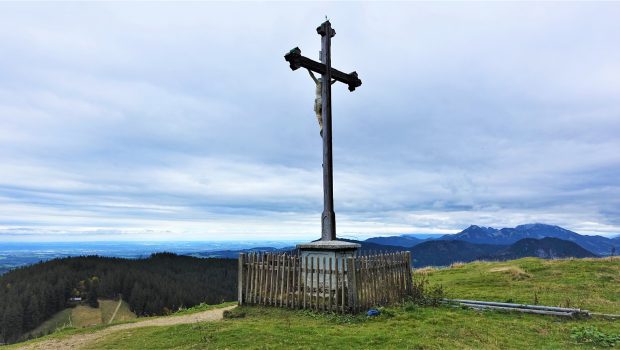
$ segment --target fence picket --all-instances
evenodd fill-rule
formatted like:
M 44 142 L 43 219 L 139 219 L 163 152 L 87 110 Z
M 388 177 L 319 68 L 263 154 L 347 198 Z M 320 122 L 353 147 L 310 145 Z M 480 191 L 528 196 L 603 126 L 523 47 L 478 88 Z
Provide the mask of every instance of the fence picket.
M 313 295 L 314 275 L 314 257 L 310 256 L 310 278 L 309 293 L 309 299 L 310 309 L 313 309 L 313 304 L 314 300 Z
M 338 259 L 339 261 L 338 257 L 335 257 L 335 266 L 334 264 L 335 272 L 335 308 L 337 313 L 339 310 L 339 299 L 338 301 L 339 295 L 339 268 L 338 263 L 339 265 Z
M 260 262 L 258 266 L 259 273 L 258 290 L 258 304 L 262 304 L 263 300 L 262 301 L 263 295 L 263 279 L 265 274 L 264 273 L 264 263 L 266 259 L 266 258 L 265 254 L 261 253 L 259 257 Z
M 296 261 L 297 266 L 298 270 L 297 275 L 297 288 L 298 294 L 296 300 L 296 308 L 301 308 L 302 302 L 302 295 L 301 291 L 302 283 L 302 276 L 303 262 L 301 256 L 297 256 Z
M 325 311 L 326 309 L 325 291 L 326 289 L 326 274 L 327 276 L 326 269 L 326 257 L 323 257 L 322 262 L 322 272 L 321 274 L 323 278 L 323 282 L 320 291 L 321 289 L 321 292 L 322 310 Z
M 257 260 L 256 253 L 253 253 L 252 260 L 251 259 L 252 265 L 252 273 L 251 277 L 252 281 L 251 290 L 251 299 L 253 304 L 257 303 L 256 302 L 256 265 Z
M 315 291 L 316 289 L 315 306 L 315 310 L 318 311 L 319 309 L 319 292 L 320 282 L 319 263 L 320 261 L 318 255 L 316 258 L 315 256 L 316 264 L 316 286 Z
M 251 274 L 250 273 L 250 269 L 251 265 L 250 262 L 250 258 L 251 254 L 247 254 L 245 257 L 245 262 L 246 266 L 244 272 L 245 270 L 245 290 L 244 301 L 249 301 L 248 294 L 249 296 L 250 278 Z
M 287 265 L 289 258 L 287 254 L 283 259 L 282 266 L 282 279 L 281 292 L 281 296 L 280 307 L 286 306 L 288 305 L 284 302 L 287 302 L 287 282 L 288 284 Z
M 333 289 L 332 281 L 333 277 L 332 272 L 333 271 L 332 266 L 332 257 L 329 257 L 329 287 L 328 291 L 329 295 L 328 297 L 329 303 L 329 309 L 328 309 L 331 313 L 332 309 L 332 287 Z
M 287 257 L 286 261 L 285 262 L 285 276 L 286 276 L 285 280 L 286 286 L 285 291 L 284 306 L 289 307 L 289 297 L 290 277 L 291 257 Z

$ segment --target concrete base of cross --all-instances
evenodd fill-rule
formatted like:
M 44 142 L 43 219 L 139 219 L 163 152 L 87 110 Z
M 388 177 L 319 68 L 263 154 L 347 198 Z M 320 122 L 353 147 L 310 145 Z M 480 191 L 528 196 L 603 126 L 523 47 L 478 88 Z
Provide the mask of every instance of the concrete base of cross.
M 331 289 L 336 289 L 336 277 L 334 273 L 337 264 L 339 274 L 347 270 L 346 262 L 346 258 L 355 257 L 357 250 L 362 246 L 358 244 L 341 241 L 332 240 L 330 241 L 318 241 L 296 245 L 300 252 L 302 266 L 308 261 L 308 269 L 312 269 L 321 272 L 314 273 L 311 282 L 304 274 L 302 278 L 308 281 L 308 285 L 313 288 L 317 288 L 321 290 L 328 289 L 331 281 Z M 324 270 L 333 271 L 325 276 L 325 284 L 323 273 Z M 331 267 L 330 264 L 330 257 L 331 259 Z

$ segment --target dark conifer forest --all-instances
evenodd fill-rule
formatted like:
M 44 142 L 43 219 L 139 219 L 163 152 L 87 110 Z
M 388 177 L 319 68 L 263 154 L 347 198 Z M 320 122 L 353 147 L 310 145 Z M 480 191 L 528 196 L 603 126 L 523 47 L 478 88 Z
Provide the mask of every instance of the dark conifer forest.
M 203 259 L 166 253 L 157 253 L 146 259 L 128 259 L 93 256 L 76 257 L 56 259 L 16 269 L 0 276 L 0 339 L 7 344 L 20 340 L 21 335 L 35 328 L 56 313 L 72 305 L 72 298 L 79 299 L 84 303 L 94 307 L 98 306 L 97 298 L 116 298 L 120 296 L 129 303 L 131 310 L 139 316 L 162 315 L 175 311 L 182 307 L 189 307 L 202 303 L 213 304 L 236 299 L 236 287 L 237 261 L 229 259 Z

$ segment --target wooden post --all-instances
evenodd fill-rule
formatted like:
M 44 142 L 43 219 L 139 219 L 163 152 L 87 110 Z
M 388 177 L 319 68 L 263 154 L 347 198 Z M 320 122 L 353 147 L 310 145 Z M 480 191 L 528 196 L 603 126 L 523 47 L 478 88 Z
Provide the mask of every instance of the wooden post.
M 301 257 L 297 255 L 296 260 L 297 281 L 297 295 L 295 307 L 299 308 L 301 304 L 301 299 L 300 301 L 301 295 L 301 288 L 302 264 Z
M 253 266 L 254 274 L 254 281 L 253 288 L 254 292 L 253 296 L 254 304 L 258 304 L 259 281 L 259 260 L 260 256 L 256 253 L 255 252 L 254 261 L 254 268 Z
M 346 291 L 345 286 L 346 280 L 345 273 L 346 275 L 345 268 L 345 257 L 341 258 L 342 266 L 341 264 L 342 270 L 342 275 L 341 282 L 342 286 L 341 291 L 341 303 L 342 313 L 345 313 L 347 304 L 345 300 L 346 296 Z
M 395 285 L 394 281 L 393 264 L 394 258 L 393 253 L 389 253 L 388 256 L 388 260 L 387 271 L 389 282 L 390 287 L 388 292 L 389 302 L 392 303 L 396 299 L 394 294 L 395 292 Z
M 273 293 L 274 297 L 273 298 L 272 305 L 277 306 L 278 306 L 279 294 L 280 290 L 279 288 L 281 280 L 281 256 L 279 255 L 274 255 L 274 261 L 275 259 L 274 266 L 274 289 Z
M 266 289 L 267 286 L 266 281 L 268 281 L 267 269 L 268 265 L 268 261 L 269 255 L 265 253 L 263 254 L 262 255 L 261 272 L 262 278 L 261 276 L 260 295 L 260 304 L 265 304 L 265 298 L 267 290 Z
M 238 260 L 238 305 L 243 305 L 243 279 L 244 259 L 244 254 L 240 252 Z
M 355 258 L 349 257 L 347 260 L 347 274 L 348 292 L 349 308 L 351 312 L 356 312 L 357 308 L 357 294 L 356 285 L 357 287 L 356 277 Z
M 246 268 L 245 272 L 246 274 L 244 284 L 245 289 L 244 294 L 245 292 L 244 301 L 247 304 L 250 299 L 249 298 L 249 290 L 251 278 L 250 272 L 251 264 L 250 259 L 251 255 L 247 254 L 245 257 L 245 261 L 244 265 L 248 267 Z
M 282 257 L 282 263 L 280 268 L 281 272 L 280 283 L 280 307 L 284 306 L 283 305 L 284 299 L 284 292 L 285 276 L 286 266 L 287 256 L 284 254 Z
M 380 257 L 380 263 L 381 269 L 380 273 L 381 277 L 380 282 L 380 288 L 382 296 L 381 301 L 382 305 L 385 305 L 387 302 L 388 292 L 387 288 L 383 287 L 384 286 L 388 285 L 387 274 L 387 257 L 385 253 L 386 252 L 383 252 Z
M 321 36 L 322 47 L 321 48 L 321 62 L 326 66 L 321 78 L 322 82 L 322 109 L 323 131 L 322 135 L 323 143 L 323 174 L 324 196 L 324 210 L 322 216 L 322 240 L 336 240 L 336 228 L 333 197 L 333 171 L 332 148 L 332 116 L 331 93 L 332 78 L 331 63 L 331 38 L 335 35 L 335 31 L 331 27 L 331 23 L 327 20 L 316 30 Z
M 303 297 L 303 309 L 306 309 L 307 305 L 307 299 L 308 289 L 307 285 L 308 277 L 308 256 L 305 256 L 305 261 L 304 272 L 303 277 L 304 275 L 304 281 L 303 290 L 304 288 Z
M 407 293 L 406 275 L 407 267 L 409 264 L 406 259 L 407 259 L 406 253 L 404 251 L 401 255 L 401 284 L 402 298 L 406 297 Z
M 406 276 L 406 286 L 407 295 L 412 295 L 412 282 L 411 263 L 411 259 L 410 252 L 406 252 L 407 271 Z
M 322 268 L 323 266 L 322 273 L 323 281 L 321 291 L 322 291 L 321 295 L 322 303 L 322 310 L 325 311 L 326 309 L 325 291 L 326 289 L 326 277 L 327 273 L 326 264 L 326 257 L 323 257 L 322 262 Z
M 320 281 L 319 264 L 320 260 L 318 256 L 316 258 L 315 256 L 316 262 L 316 295 L 315 302 L 316 302 L 315 306 L 315 310 L 318 311 L 319 309 L 319 289 Z
M 314 265 L 315 257 L 311 256 L 310 259 L 310 281 L 309 290 L 310 288 L 309 301 L 310 305 L 309 305 L 311 309 L 313 308 L 314 296 L 313 298 L 314 293 L 313 289 L 314 281 Z
M 253 282 L 253 253 L 249 253 L 248 258 L 248 282 L 249 280 L 247 287 L 247 300 L 249 303 L 253 303 L 253 294 L 252 290 Z
M 292 255 L 291 257 L 287 257 L 285 261 L 286 279 L 286 287 L 285 302 L 284 306 L 289 308 L 289 295 L 290 281 L 290 277 L 291 261 Z
M 273 277 L 272 269 L 273 261 L 273 255 L 274 254 L 270 253 L 266 256 L 268 256 L 267 260 L 267 264 L 265 266 L 266 273 L 265 286 L 265 300 L 264 305 L 267 305 L 270 301 L 271 284 Z
M 404 268 L 403 267 L 403 257 L 405 254 L 404 252 L 400 252 L 399 254 L 398 252 L 398 296 L 402 301 L 405 296 L 403 292 L 404 287 L 405 285 L 403 282 L 403 278 L 405 277 L 403 273 Z
M 274 279 L 273 286 L 273 290 L 272 294 L 273 296 L 271 305 L 278 306 L 279 287 L 280 283 L 281 273 L 281 263 L 280 265 L 281 256 L 277 254 L 274 254 L 273 258 L 274 262 L 273 267 L 274 270 L 273 275 Z
M 260 304 L 262 300 L 262 283 L 263 269 L 262 262 L 263 264 L 264 255 L 263 253 L 259 253 L 257 263 L 257 275 L 258 273 L 257 280 L 257 287 L 256 285 L 257 291 L 257 304 Z
M 269 278 L 270 276 L 269 270 L 270 266 L 269 266 L 271 254 L 269 253 L 265 253 L 264 258 L 262 269 L 263 271 L 263 283 L 261 287 L 262 287 L 263 292 L 261 296 L 261 301 L 263 305 L 266 305 L 268 297 Z
M 339 310 L 339 301 L 338 299 L 340 295 L 339 292 L 339 259 L 337 256 L 335 259 L 335 263 L 334 267 L 335 271 L 335 307 L 337 313 Z
M 360 256 L 361 262 L 361 264 L 363 272 L 360 274 L 362 279 L 363 284 L 361 289 L 362 297 L 362 302 L 365 308 L 369 308 L 369 301 L 368 303 L 369 295 L 369 287 L 368 289 L 369 284 L 368 261 L 368 257 L 366 256 L 362 256 L 361 258 Z
M 252 274 L 250 278 L 252 284 L 250 287 L 250 297 L 253 305 L 254 304 L 256 303 L 256 283 L 255 279 L 256 271 L 256 253 L 252 253 L 250 256 L 250 269 L 252 270 Z
M 332 290 L 333 286 L 332 281 L 333 277 L 332 272 L 332 257 L 329 257 L 329 286 L 328 290 L 329 296 L 328 295 L 329 305 L 329 310 L 330 312 L 333 311 L 332 308 Z

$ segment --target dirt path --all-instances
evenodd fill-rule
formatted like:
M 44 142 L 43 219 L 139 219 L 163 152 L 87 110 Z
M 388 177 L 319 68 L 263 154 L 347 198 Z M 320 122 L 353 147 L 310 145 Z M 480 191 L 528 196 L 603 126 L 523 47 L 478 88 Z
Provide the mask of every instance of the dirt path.
M 231 306 L 225 308 L 217 309 L 181 316 L 173 316 L 150 319 L 133 323 L 127 323 L 109 327 L 92 333 L 78 334 L 59 339 L 50 339 L 18 347 L 18 349 L 30 350 L 51 349 L 57 350 L 80 349 L 86 347 L 112 333 L 124 330 L 144 327 L 157 326 L 167 326 L 219 320 L 223 319 L 223 312 L 234 308 L 237 306 Z
M 123 301 L 122 298 L 119 298 L 119 301 L 111 317 L 108 321 L 107 324 L 111 324 L 113 321 Z

